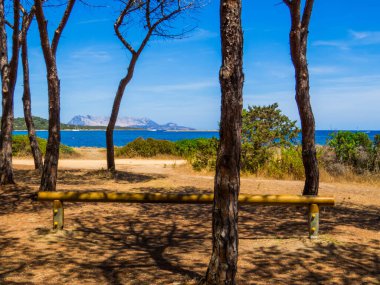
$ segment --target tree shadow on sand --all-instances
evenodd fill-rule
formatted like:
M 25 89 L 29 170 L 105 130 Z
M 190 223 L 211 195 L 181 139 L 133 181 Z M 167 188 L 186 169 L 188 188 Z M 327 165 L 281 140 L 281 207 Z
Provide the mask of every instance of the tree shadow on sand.
M 0 284 L 33 284 L 32 279 L 39 275 L 43 282 L 58 280 L 60 284 L 140 284 L 144 285 L 163 284 L 194 284 L 205 272 L 211 252 L 211 205 L 199 205 L 71 203 L 65 203 L 66 230 L 54 234 L 49 227 L 37 223 L 33 231 L 27 232 L 27 242 L 22 242 L 10 232 L 0 226 Z M 339 242 L 328 238 L 340 231 L 336 228 L 341 225 L 366 230 L 375 235 L 379 230 L 379 207 L 361 207 L 347 204 L 321 210 L 320 240 L 312 242 L 307 239 L 307 207 L 240 206 L 239 231 L 240 242 L 238 284 L 377 284 L 377 275 L 380 270 L 379 254 L 380 250 L 379 242 L 374 239 L 365 245 L 354 242 Z M 51 207 L 51 203 L 32 202 L 30 198 L 34 191 L 31 187 L 1 188 L 0 215 L 19 213 L 38 213 Z M 212 189 L 205 189 L 185 186 L 168 188 L 164 187 L 150 188 L 141 186 L 131 190 L 135 192 L 158 193 L 176 192 L 187 193 L 211 193 Z M 261 239 L 265 241 L 264 245 L 255 246 Z M 110 191 L 100 187 L 98 191 Z
M 18 283 L 5 281 L 5 278 L 10 275 L 17 275 L 21 273 L 25 273 L 26 268 L 28 265 L 28 263 L 24 261 L 20 261 L 15 254 L 9 253 L 5 253 L 5 249 L 12 247 L 22 247 L 17 238 L 11 237 L 4 237 L 10 233 L 6 231 L 1 229 L 0 230 L 0 271 L 0 284 L 20 284 Z M 33 283 L 26 281 L 21 284 L 26 284 L 28 285 Z
M 293 284 L 297 285 L 310 284 L 345 284 L 349 285 L 372 284 L 379 284 L 380 261 L 379 258 L 380 245 L 378 241 L 372 240 L 369 245 L 364 245 L 357 243 L 349 243 L 341 244 L 317 242 L 309 244 L 309 247 L 287 251 L 280 246 L 260 247 L 254 251 L 247 252 L 243 257 L 244 261 L 253 264 L 254 268 L 240 273 L 240 279 L 248 281 L 242 284 Z M 269 283 L 262 282 L 264 280 L 269 281 Z
M 7 186 L 0 186 L 0 216 L 12 214 L 17 213 L 36 213 L 42 209 L 46 209 L 47 205 L 33 201 L 33 199 L 35 196 L 36 190 L 29 187 L 23 187 L 16 185 L 11 185 Z
M 68 169 L 58 171 L 58 184 L 73 185 L 83 185 L 84 183 L 91 184 L 103 184 L 109 181 L 113 181 L 117 183 L 141 183 L 148 182 L 153 180 L 162 179 L 167 177 L 166 175 L 158 174 L 143 174 L 124 171 L 116 171 L 115 173 L 111 173 L 104 169 L 94 170 L 90 170 L 83 171 L 79 169 Z M 24 183 L 30 185 L 39 185 L 40 181 L 40 175 L 37 171 L 33 170 L 15 170 L 15 180 L 19 183 Z

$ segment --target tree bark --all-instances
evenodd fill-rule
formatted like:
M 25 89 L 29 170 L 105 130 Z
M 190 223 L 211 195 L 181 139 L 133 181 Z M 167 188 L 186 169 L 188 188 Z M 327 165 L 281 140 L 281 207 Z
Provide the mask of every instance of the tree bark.
M 59 156 L 60 136 L 60 83 L 57 72 L 55 60 L 53 65 L 49 66 L 47 78 L 48 78 L 48 86 L 49 108 L 49 124 L 48 129 L 49 133 L 46 150 L 43 171 L 41 179 L 40 187 L 40 191 L 56 191 L 57 176 Z
M 294 0 L 292 1 L 285 1 L 290 10 L 291 20 L 291 30 L 289 35 L 290 43 L 291 56 L 295 71 L 296 91 L 296 100 L 301 122 L 302 136 L 302 158 L 305 171 L 305 182 L 303 195 L 318 195 L 319 181 L 319 173 L 315 142 L 315 122 L 310 100 L 309 85 L 309 75 L 307 59 L 307 52 L 308 28 L 314 0 L 307 0 L 305 6 L 303 14 L 301 19 L 301 0 Z
M 24 117 L 27 129 L 32 153 L 34 160 L 35 169 L 38 169 L 42 175 L 43 167 L 42 154 L 40 149 L 38 145 L 38 142 L 36 137 L 35 128 L 32 116 L 31 107 L 31 95 L 30 91 L 29 70 L 28 55 L 27 40 L 27 36 L 28 26 L 22 29 L 24 33 L 22 42 L 21 43 L 21 52 L 23 71 L 23 95 L 22 99 L 23 103 Z
M 241 0 L 222 0 L 220 6 L 222 54 L 222 64 L 219 77 L 222 95 L 222 102 L 220 132 L 220 144 L 218 150 L 214 188 L 213 219 L 212 224 L 213 246 L 211 259 L 204 279 L 200 284 L 215 285 L 229 285 L 236 284 L 235 278 L 237 270 L 238 248 L 238 197 L 240 189 L 240 164 L 241 142 L 242 108 L 242 93 L 244 77 L 242 69 L 243 45 L 243 37 L 241 23 Z
M 117 119 L 119 111 L 122 98 L 126 87 L 131 80 L 133 76 L 136 63 L 140 54 L 141 53 L 133 53 L 128 69 L 127 75 L 119 82 L 119 84 L 114 101 L 112 110 L 109 122 L 106 131 L 106 136 L 107 158 L 107 167 L 108 171 L 113 172 L 115 171 L 114 146 L 113 138 L 113 134 Z
M 19 18 L 20 14 L 19 9 L 20 4 L 19 0 L 13 1 L 13 15 L 14 21 L 12 29 L 12 57 L 10 62 L 8 62 L 8 55 L 7 34 L 5 26 L 4 4 L 4 0 L 0 0 L 0 61 L 2 85 L 2 114 L 1 123 L 0 146 L 0 185 L 14 184 L 12 161 L 12 135 L 14 115 L 14 94 L 17 77 L 19 50 Z
M 56 186 L 59 156 L 60 136 L 60 81 L 58 75 L 56 60 L 56 53 L 61 35 L 68 20 L 76 0 L 69 0 L 66 8 L 60 23 L 55 31 L 51 46 L 49 42 L 47 23 L 43 11 L 42 4 L 42 0 L 35 0 L 36 15 L 42 49 L 45 61 L 47 72 L 49 107 L 49 125 L 48 129 L 49 133 L 47 144 L 43 171 L 41 179 L 40 188 L 41 191 L 56 191 Z

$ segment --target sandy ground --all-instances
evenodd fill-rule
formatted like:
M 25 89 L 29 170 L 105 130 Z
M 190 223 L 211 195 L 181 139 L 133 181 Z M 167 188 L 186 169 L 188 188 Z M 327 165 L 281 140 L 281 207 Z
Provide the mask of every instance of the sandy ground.
M 177 159 L 179 160 L 159 159 L 150 160 L 142 159 L 115 159 L 116 167 L 132 166 L 165 166 L 182 165 L 186 164 L 186 160 Z M 107 165 L 105 160 L 96 159 L 92 160 L 74 159 L 62 159 L 59 164 L 60 167 L 66 169 L 106 169 Z M 17 166 L 34 166 L 34 162 L 29 159 L 14 159 L 13 164 Z
M 0 284 L 187 284 L 196 284 L 198 279 L 205 273 L 211 252 L 211 205 L 181 205 L 74 203 L 65 203 L 65 230 L 57 233 L 51 232 L 52 216 L 51 203 L 32 202 L 31 197 L 38 189 L 39 176 L 32 168 L 31 160 L 14 160 L 17 186 L 0 188 Z M 332 208 L 322 208 L 321 213 L 320 239 L 311 241 L 307 238 L 306 208 L 300 207 L 245 206 L 240 208 L 238 284 L 380 284 L 380 185 L 321 183 L 320 195 L 334 195 L 338 204 Z M 101 153 L 95 155 L 89 152 L 80 159 L 60 160 L 58 190 L 85 191 L 154 192 L 180 192 L 203 193 L 212 191 L 213 179 L 211 174 L 194 173 L 182 160 L 117 160 L 118 174 L 113 178 L 104 171 L 105 161 L 100 159 Z M 303 184 L 299 181 L 283 181 L 263 179 L 254 177 L 242 177 L 241 193 L 262 194 L 300 194 Z

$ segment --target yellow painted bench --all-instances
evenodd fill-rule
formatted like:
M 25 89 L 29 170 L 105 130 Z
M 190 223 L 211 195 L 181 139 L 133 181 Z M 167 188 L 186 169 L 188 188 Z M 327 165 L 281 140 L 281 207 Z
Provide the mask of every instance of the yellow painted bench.
M 58 230 L 63 229 L 64 223 L 64 213 L 63 202 L 100 202 L 111 203 L 115 202 L 120 203 L 159 203 L 182 204 L 213 204 L 214 194 L 194 194 L 172 193 L 127 193 L 105 192 L 37 192 L 36 201 L 49 201 L 53 202 L 53 229 Z M 239 194 L 239 204 L 273 205 L 308 206 L 309 210 L 308 219 L 308 230 L 310 238 L 317 238 L 319 230 L 319 206 L 333 206 L 335 202 L 334 197 L 311 196 L 293 195 L 257 195 Z

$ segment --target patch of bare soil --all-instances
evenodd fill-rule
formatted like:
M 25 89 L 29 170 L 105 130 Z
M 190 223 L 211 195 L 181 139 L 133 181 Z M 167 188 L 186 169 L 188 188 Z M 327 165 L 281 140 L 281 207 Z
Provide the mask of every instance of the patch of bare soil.
M 33 202 L 31 198 L 38 189 L 39 177 L 30 164 L 21 162 L 16 165 L 16 186 L 4 187 L 0 189 L 0 284 L 178 284 L 196 284 L 206 271 L 211 252 L 211 205 L 108 204 L 102 203 L 65 203 L 65 230 L 57 233 L 52 231 L 52 212 L 50 203 Z M 307 237 L 306 209 L 302 207 L 245 206 L 240 208 L 239 231 L 240 236 L 239 245 L 238 284 L 379 284 L 380 260 L 380 186 L 322 183 L 319 195 L 335 195 L 337 203 L 336 207 L 321 209 L 320 239 L 311 241 Z M 161 192 L 183 192 L 200 193 L 213 192 L 213 175 L 193 173 L 186 165 L 181 165 L 173 161 L 141 160 L 117 164 L 118 172 L 112 177 L 98 165 L 99 158 L 82 160 L 61 160 L 60 167 L 58 189 L 76 191 Z M 243 177 L 241 193 L 264 194 L 300 194 L 303 184 L 299 181 L 282 181 Z

